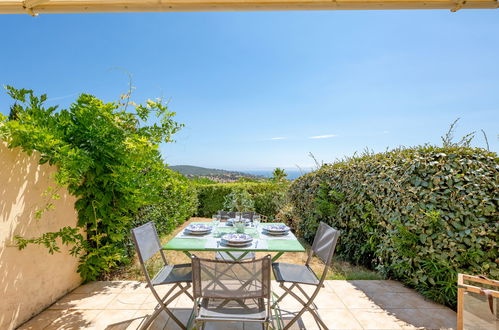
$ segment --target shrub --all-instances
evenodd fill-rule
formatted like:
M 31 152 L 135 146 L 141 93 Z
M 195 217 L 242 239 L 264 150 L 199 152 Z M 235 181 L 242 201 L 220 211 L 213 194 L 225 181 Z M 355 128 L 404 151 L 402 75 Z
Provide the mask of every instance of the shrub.
M 449 306 L 455 306 L 457 273 L 483 274 L 495 278 L 499 277 L 498 262 L 499 159 L 497 154 L 482 149 L 456 146 L 440 147 L 426 146 L 395 150 L 384 153 L 364 155 L 324 166 L 319 170 L 298 179 L 290 186 L 290 197 L 293 219 L 300 232 L 306 239 L 311 240 L 320 221 L 324 221 L 342 231 L 341 241 L 337 251 L 343 258 L 379 270 L 386 276 L 401 280 L 408 285 L 415 288 L 429 298 Z
M 225 196 L 224 201 L 224 210 L 229 211 L 236 211 L 240 212 L 247 211 L 254 211 L 254 202 L 251 196 L 247 190 L 241 189 L 232 190 L 229 194 Z
M 268 182 L 252 183 L 254 182 L 238 182 L 234 183 L 225 183 L 196 185 L 198 200 L 197 216 L 209 217 L 221 210 L 225 209 L 224 204 L 227 196 L 234 192 L 246 191 L 250 196 L 256 212 L 266 216 L 271 220 L 273 220 L 281 207 L 283 206 L 285 199 L 288 185 L 284 183 L 277 184 Z
M 177 216 L 184 217 L 189 211 L 167 203 L 165 199 L 173 196 L 173 200 L 180 205 L 186 198 L 176 176 L 166 168 L 159 152 L 159 143 L 171 141 L 171 136 L 182 127 L 172 119 L 175 113 L 169 112 L 163 103 L 149 100 L 145 105 L 135 105 L 129 101 L 129 96 L 125 95 L 120 103 L 106 103 L 91 95 L 83 94 L 67 109 L 59 110 L 55 107 L 45 108 L 46 95 L 36 96 L 32 91 L 7 87 L 9 95 L 15 100 L 9 118 L 0 118 L 0 138 L 8 143 L 9 148 L 19 147 L 28 154 L 36 150 L 41 153 L 40 164 L 47 163 L 58 167 L 55 177 L 57 184 L 67 186 L 69 192 L 77 198 L 75 205 L 78 215 L 77 228 L 65 227 L 57 232 L 46 233 L 37 238 L 16 237 L 20 249 L 31 243 L 42 244 L 48 247 L 51 253 L 59 250 L 58 242 L 72 245 L 71 253 L 80 257 L 78 271 L 84 280 L 92 280 L 128 260 L 129 233 L 139 211 L 151 219 L 166 212 L 170 217 L 162 221 L 160 226 L 166 230 L 173 225 L 165 223 Z M 146 125 L 152 113 L 158 121 L 151 125 Z M 133 111 L 127 111 L 129 104 L 134 106 Z M 86 231 L 86 238 L 82 235 L 81 231 Z
M 158 234 L 167 234 L 171 232 L 188 219 L 194 214 L 197 208 L 197 197 L 195 189 L 187 178 L 176 172 L 171 170 L 167 170 L 167 175 L 164 179 L 164 188 L 160 195 L 160 200 L 154 204 L 141 207 L 135 218 L 134 227 L 152 221 L 155 223 Z

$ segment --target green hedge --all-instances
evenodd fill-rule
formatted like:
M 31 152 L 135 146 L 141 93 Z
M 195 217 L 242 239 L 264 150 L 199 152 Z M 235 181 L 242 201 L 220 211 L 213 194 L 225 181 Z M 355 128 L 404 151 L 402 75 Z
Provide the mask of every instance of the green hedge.
M 164 189 L 162 193 L 161 198 L 157 203 L 145 206 L 141 208 L 135 218 L 134 227 L 148 222 L 153 220 L 159 234 L 168 234 L 195 214 L 197 207 L 197 197 L 196 190 L 187 178 L 180 174 L 171 170 L 167 170 L 168 175 L 164 177 Z
M 259 183 L 249 182 L 238 182 L 234 183 L 203 184 L 196 185 L 198 202 L 197 216 L 206 217 L 210 217 L 215 214 L 220 210 L 224 210 L 224 203 L 225 197 L 233 191 L 238 190 L 245 190 L 250 194 L 255 205 L 255 211 L 263 215 L 267 216 L 269 220 L 273 220 L 278 212 L 285 203 L 286 193 L 288 187 L 288 183 L 279 183 L 263 182 Z
M 342 231 L 337 253 L 346 259 L 378 270 L 387 277 L 398 279 L 421 292 L 427 297 L 449 306 L 456 306 L 457 273 L 482 274 L 494 278 L 499 278 L 498 260 L 499 206 L 499 160 L 498 155 L 481 149 L 458 147 L 441 148 L 425 146 L 357 157 L 328 165 L 293 182 L 289 192 L 294 224 L 306 239 L 311 240 L 320 221 L 324 221 Z

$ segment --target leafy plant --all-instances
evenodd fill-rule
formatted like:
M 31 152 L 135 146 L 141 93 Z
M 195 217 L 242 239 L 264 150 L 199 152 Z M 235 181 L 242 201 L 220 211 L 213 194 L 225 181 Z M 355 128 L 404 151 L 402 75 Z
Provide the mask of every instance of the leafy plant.
M 158 150 L 160 142 L 172 142 L 172 137 L 182 126 L 173 120 L 174 114 L 159 100 L 149 100 L 144 104 L 136 104 L 129 101 L 129 95 L 124 95 L 119 103 L 106 103 L 89 94 L 82 94 L 66 109 L 59 110 L 55 107 L 45 107 L 46 95 L 37 96 L 30 90 L 7 87 L 7 91 L 14 101 L 9 118 L 3 118 L 0 124 L 0 138 L 8 143 L 9 148 L 19 147 L 29 154 L 35 151 L 40 152 L 40 164 L 48 163 L 58 168 L 55 178 L 58 185 L 67 187 L 68 191 L 77 198 L 75 208 L 78 213 L 77 228 L 66 227 L 57 232 L 47 233 L 37 238 L 17 237 L 19 248 L 31 243 L 45 245 L 51 253 L 58 250 L 58 238 L 65 244 L 72 245 L 71 253 L 80 257 L 78 271 L 84 280 L 94 280 L 101 274 L 126 261 L 129 254 L 129 230 L 141 213 L 153 217 L 147 209 L 155 206 L 166 208 L 172 194 L 178 196 L 180 202 L 184 197 L 178 195 L 174 187 L 178 183 L 169 179 L 173 174 L 166 167 Z M 190 213 L 186 209 L 176 214 L 168 210 L 173 216 L 161 221 L 179 221 Z M 151 116 L 158 118 L 154 124 L 147 124 Z M 130 105 L 134 111 L 127 110 Z
M 271 220 L 275 218 L 277 214 L 286 202 L 287 196 L 287 191 L 288 183 L 275 184 L 270 182 L 236 182 L 234 183 L 200 184 L 196 186 L 198 203 L 197 216 L 210 217 L 218 211 L 224 209 L 226 197 L 230 194 L 236 191 L 244 190 L 249 194 L 251 199 L 254 203 L 254 210 L 259 213 L 266 216 Z
M 242 189 L 234 190 L 225 197 L 224 205 L 224 209 L 228 211 L 237 211 L 241 212 L 246 211 L 250 211 L 254 210 L 254 202 L 251 197 L 251 196 L 246 190 Z
M 290 187 L 288 212 L 302 236 L 308 240 L 312 239 L 319 221 L 325 221 L 343 232 L 337 250 L 341 258 L 378 270 L 385 276 L 401 280 L 435 301 L 455 307 L 457 272 L 482 274 L 492 278 L 499 278 L 498 257 L 499 207 L 499 159 L 497 154 L 480 148 L 470 148 L 466 138 L 458 144 L 452 143 L 452 136 L 447 136 L 446 141 L 451 141 L 443 147 L 424 146 L 397 149 L 378 154 L 369 152 L 327 165 L 294 181 Z
M 272 176 L 271 181 L 275 183 L 279 183 L 284 181 L 288 175 L 287 174 L 284 169 L 279 168 L 275 168 L 272 174 Z

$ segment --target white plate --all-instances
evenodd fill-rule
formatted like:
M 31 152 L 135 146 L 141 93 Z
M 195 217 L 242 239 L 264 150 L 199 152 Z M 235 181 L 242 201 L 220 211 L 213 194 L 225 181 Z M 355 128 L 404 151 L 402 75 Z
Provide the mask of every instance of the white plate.
M 253 243 L 254 242 L 241 243 L 227 242 L 229 241 L 222 240 L 221 243 L 223 246 L 240 247 L 247 247 L 252 245 Z
M 284 225 L 268 225 L 263 228 L 263 229 L 269 232 L 286 232 L 290 230 L 290 229 L 288 226 Z
M 225 234 L 222 236 L 222 240 L 232 244 L 242 244 L 249 243 L 253 241 L 253 237 L 247 234 L 229 233 L 230 234 Z
M 283 236 L 288 235 L 290 231 L 275 232 L 264 230 L 263 229 L 263 233 L 267 235 L 279 236 Z
M 207 234 L 211 232 L 211 229 L 207 231 L 193 231 L 186 229 L 184 230 L 184 234 L 191 235 L 203 235 Z
M 211 225 L 203 224 L 190 224 L 185 228 L 191 232 L 206 232 L 211 231 L 212 227 Z

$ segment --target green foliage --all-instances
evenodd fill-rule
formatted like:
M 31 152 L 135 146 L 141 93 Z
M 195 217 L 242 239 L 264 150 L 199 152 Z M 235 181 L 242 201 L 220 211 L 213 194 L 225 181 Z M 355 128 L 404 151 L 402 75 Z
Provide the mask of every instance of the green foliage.
M 324 166 L 319 170 L 295 180 L 290 187 L 290 200 L 294 224 L 306 239 L 312 240 L 319 221 L 324 221 L 341 230 L 342 236 L 337 250 L 340 257 L 378 270 L 385 276 L 401 280 L 435 301 L 455 307 L 457 272 L 483 274 L 492 278 L 499 278 L 497 258 L 498 254 L 499 212 L 499 159 L 497 154 L 481 149 L 449 144 L 445 147 L 426 146 L 404 149 L 400 149 L 378 154 L 368 154 Z
M 254 202 L 251 196 L 247 190 L 241 189 L 231 191 L 228 195 L 225 196 L 224 201 L 224 210 L 229 211 L 236 211 L 240 212 L 247 211 L 254 211 Z
M 58 251 L 56 239 L 61 238 L 63 244 L 73 244 L 72 253 L 80 257 L 79 272 L 84 280 L 94 280 L 101 274 L 126 261 L 129 254 L 129 230 L 139 216 L 160 221 L 181 221 L 187 217 L 193 204 L 177 207 L 185 200 L 191 200 L 183 182 L 179 185 L 180 179 L 167 169 L 161 158 L 158 148 L 161 142 L 170 142 L 172 135 L 182 127 L 172 119 L 175 113 L 171 112 L 159 101 L 148 100 L 143 106 L 128 101 L 129 95 L 123 95 L 121 103 L 105 103 L 92 95 L 82 94 L 68 109 L 60 110 L 55 107 L 44 108 L 45 95 L 35 96 L 31 90 L 7 88 L 7 93 L 16 101 L 11 108 L 10 120 L 5 118 L 0 124 L 0 138 L 8 143 L 9 148 L 19 147 L 30 155 L 34 150 L 41 154 L 40 164 L 48 163 L 58 167 L 55 177 L 57 184 L 67 187 L 68 191 L 77 198 L 75 205 L 78 215 L 77 228 L 66 227 L 55 233 L 47 233 L 38 238 L 28 239 L 18 237 L 18 243 L 21 248 L 30 243 L 42 244 L 48 247 L 50 252 Z M 157 123 L 146 125 L 152 114 L 157 118 Z M 166 230 L 171 229 L 171 223 L 159 225 Z M 126 111 L 129 105 L 134 105 L 134 111 Z M 178 205 L 168 205 L 171 199 Z M 158 215 L 168 216 L 163 220 Z
M 194 214 L 197 208 L 197 196 L 194 188 L 189 179 L 174 171 L 168 170 L 168 175 L 164 179 L 164 189 L 161 194 L 161 200 L 154 204 L 141 207 L 135 218 L 134 227 L 151 221 L 155 222 L 157 231 L 159 235 L 167 234 L 171 232 Z
M 235 183 L 224 183 L 201 185 L 196 186 L 199 205 L 197 212 L 197 216 L 209 217 L 221 210 L 225 209 L 224 205 L 226 197 L 232 193 L 244 191 L 248 194 L 254 204 L 254 210 L 259 213 L 266 216 L 272 221 L 284 204 L 286 199 L 287 184 L 276 184 L 268 182 L 252 183 L 254 182 L 237 182 Z
M 210 184 L 216 184 L 217 182 L 212 180 L 208 178 L 202 177 L 191 177 L 193 178 L 189 178 L 189 179 L 193 185 Z
M 277 183 L 282 182 L 286 180 L 287 174 L 284 169 L 279 168 L 275 168 L 273 172 L 271 180 L 272 182 Z

